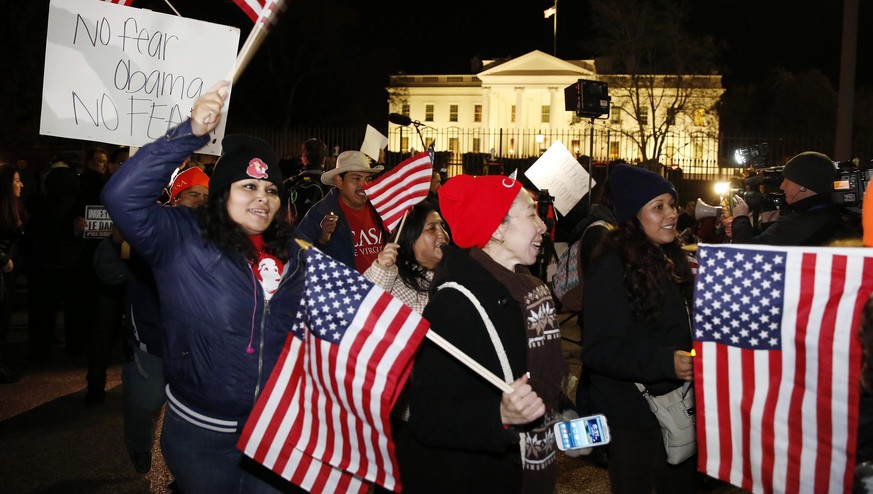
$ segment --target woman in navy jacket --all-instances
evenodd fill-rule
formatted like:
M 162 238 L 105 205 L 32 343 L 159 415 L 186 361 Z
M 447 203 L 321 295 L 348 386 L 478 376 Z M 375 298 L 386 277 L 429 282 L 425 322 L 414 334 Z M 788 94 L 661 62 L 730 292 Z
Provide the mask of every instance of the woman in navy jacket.
M 103 191 L 104 204 L 124 237 L 151 265 L 158 288 L 165 332 L 163 349 L 168 401 L 161 441 L 164 458 L 180 487 L 187 493 L 248 492 L 276 492 L 294 487 L 245 457 L 235 446 L 243 425 L 274 367 L 291 327 L 303 285 L 297 248 L 291 240 L 290 229 L 279 212 L 282 178 L 274 152 L 263 141 L 243 136 L 227 136 L 223 142 L 223 153 L 211 178 L 207 204 L 197 212 L 188 208 L 166 208 L 154 202 L 175 168 L 188 156 L 208 142 L 208 134 L 217 126 L 227 91 L 227 83 L 220 83 L 195 101 L 190 118 L 158 140 L 141 148 L 112 178 Z

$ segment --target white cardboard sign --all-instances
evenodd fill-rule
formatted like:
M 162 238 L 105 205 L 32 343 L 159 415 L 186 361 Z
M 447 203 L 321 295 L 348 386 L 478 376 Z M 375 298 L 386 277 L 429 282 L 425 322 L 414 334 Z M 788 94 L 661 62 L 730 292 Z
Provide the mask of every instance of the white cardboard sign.
M 379 131 L 368 124 L 366 130 L 365 137 L 360 150 L 376 162 L 380 162 L 381 152 L 388 144 L 388 138 L 379 132 Z
M 236 58 L 240 32 L 237 28 L 225 26 L 94 0 L 50 0 L 40 130 L 41 134 L 138 147 L 154 140 L 188 118 L 194 100 L 215 83 L 226 78 Z M 226 121 L 226 104 L 223 117 L 210 142 L 200 152 L 219 154 Z
M 540 189 L 548 189 L 550 195 L 554 196 L 554 207 L 563 215 L 567 215 L 570 211 L 589 190 L 589 174 L 579 163 L 575 156 L 559 141 L 555 141 L 549 148 L 524 174 Z M 591 184 L 592 188 L 596 183 L 592 180 Z

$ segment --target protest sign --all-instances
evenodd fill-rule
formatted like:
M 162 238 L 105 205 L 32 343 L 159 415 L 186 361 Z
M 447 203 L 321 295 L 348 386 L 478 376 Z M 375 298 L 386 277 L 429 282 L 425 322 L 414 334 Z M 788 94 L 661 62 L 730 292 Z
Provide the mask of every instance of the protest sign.
M 589 190 L 589 174 L 579 163 L 574 155 L 559 141 L 555 141 L 543 155 L 524 173 L 540 190 L 547 189 L 554 198 L 554 207 L 563 215 L 567 215 L 570 211 Z M 591 188 L 596 184 L 591 180 Z
M 367 125 L 365 137 L 361 147 L 361 151 L 378 163 L 382 161 L 380 160 L 382 151 L 388 144 L 388 138 L 382 134 L 376 129 L 369 125 Z
M 120 145 L 141 146 L 163 135 L 171 128 L 187 119 L 195 99 L 217 82 L 226 77 L 235 60 L 239 41 L 239 30 L 235 28 L 92 0 L 50 0 L 40 134 L 73 138 Z M 210 142 L 201 152 L 219 155 L 226 119 L 222 119 Z
M 90 239 L 99 239 L 108 238 L 111 234 L 113 223 L 105 207 L 101 205 L 87 205 L 85 208 L 85 217 L 87 224 L 83 234 L 83 238 Z

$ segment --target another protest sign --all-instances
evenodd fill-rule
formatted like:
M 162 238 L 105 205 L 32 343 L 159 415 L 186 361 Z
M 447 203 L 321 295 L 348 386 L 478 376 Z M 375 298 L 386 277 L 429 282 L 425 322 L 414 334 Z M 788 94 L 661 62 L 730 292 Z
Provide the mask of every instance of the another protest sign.
M 554 206 L 562 215 L 566 215 L 589 191 L 589 174 L 579 163 L 575 156 L 559 141 L 555 141 L 550 148 L 524 173 L 540 190 L 547 189 L 554 198 Z M 596 184 L 591 180 L 591 188 Z

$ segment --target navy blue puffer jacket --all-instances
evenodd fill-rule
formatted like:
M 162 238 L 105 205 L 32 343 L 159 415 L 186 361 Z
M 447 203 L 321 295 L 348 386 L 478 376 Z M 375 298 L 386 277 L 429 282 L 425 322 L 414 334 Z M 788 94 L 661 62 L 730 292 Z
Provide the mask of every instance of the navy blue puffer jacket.
M 297 310 L 303 286 L 303 271 L 300 267 L 298 246 L 292 244 L 281 285 L 268 303 L 247 261 L 241 253 L 224 251 L 202 239 L 198 220 L 193 211 L 183 207 L 171 208 L 159 206 L 154 200 L 168 181 L 173 170 L 191 153 L 206 143 L 208 138 L 192 135 L 190 123 L 186 121 L 163 137 L 143 147 L 121 167 L 103 190 L 103 200 L 113 220 L 125 238 L 151 265 L 158 289 L 165 333 L 163 351 L 169 406 L 189 422 L 211 430 L 232 433 L 240 430 L 277 361 Z

